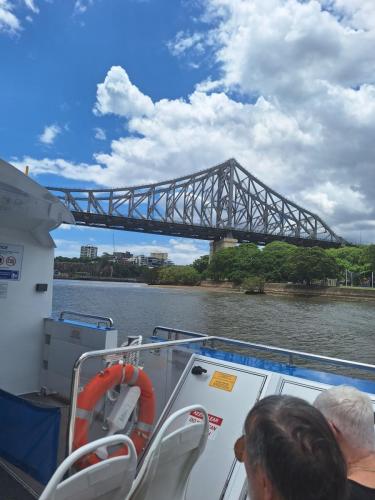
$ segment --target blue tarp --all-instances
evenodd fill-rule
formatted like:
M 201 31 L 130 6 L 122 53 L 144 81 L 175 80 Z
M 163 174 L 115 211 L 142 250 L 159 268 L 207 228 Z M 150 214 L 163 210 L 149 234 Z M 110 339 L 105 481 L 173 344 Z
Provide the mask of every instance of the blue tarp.
M 21 398 L 8 393 L 0 389 L 0 456 L 29 474 L 41 483 L 46 484 L 54 472 L 57 466 L 57 456 L 61 413 L 59 408 L 47 408 L 38 406 Z

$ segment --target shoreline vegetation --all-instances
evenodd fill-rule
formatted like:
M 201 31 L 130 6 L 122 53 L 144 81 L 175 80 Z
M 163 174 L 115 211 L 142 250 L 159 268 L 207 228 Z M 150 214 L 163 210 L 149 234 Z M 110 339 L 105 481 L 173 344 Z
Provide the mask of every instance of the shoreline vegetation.
M 192 265 L 163 266 L 158 268 L 150 268 L 133 264 L 114 262 L 107 256 L 95 259 L 68 259 L 60 256 L 55 259 L 55 278 L 138 283 L 147 283 L 151 285 L 185 287 L 199 287 L 207 289 L 253 293 L 356 298 L 375 298 L 375 289 L 371 288 L 375 266 L 375 245 L 350 246 L 325 250 L 319 247 L 298 247 L 282 242 L 273 242 L 261 249 L 254 244 L 244 244 L 216 252 L 210 259 L 207 254 L 195 260 Z

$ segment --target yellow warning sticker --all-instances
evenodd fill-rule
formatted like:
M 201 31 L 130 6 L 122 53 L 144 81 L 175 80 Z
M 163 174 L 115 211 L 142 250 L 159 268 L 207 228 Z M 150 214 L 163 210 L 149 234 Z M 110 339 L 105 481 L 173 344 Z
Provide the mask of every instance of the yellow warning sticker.
M 218 371 L 215 371 L 209 383 L 209 386 L 229 392 L 231 392 L 232 391 L 236 381 L 237 377 L 237 376 L 232 375 Z

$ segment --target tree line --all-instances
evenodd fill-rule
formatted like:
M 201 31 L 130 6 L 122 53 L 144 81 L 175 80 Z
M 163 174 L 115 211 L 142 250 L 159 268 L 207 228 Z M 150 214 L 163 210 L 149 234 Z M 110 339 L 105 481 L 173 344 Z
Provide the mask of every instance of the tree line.
M 371 271 L 375 272 L 375 245 L 349 246 L 325 250 L 319 247 L 299 247 L 283 242 L 272 242 L 261 249 L 256 244 L 241 244 L 236 247 L 224 249 L 215 253 L 210 259 L 207 254 L 195 260 L 192 265 L 162 267 L 158 269 L 150 269 L 132 264 L 113 263 L 104 258 L 88 259 L 57 257 L 55 261 L 55 270 L 63 275 L 67 275 L 78 278 L 82 276 L 121 278 L 132 278 L 150 283 L 156 283 L 172 285 L 198 285 L 202 280 L 209 279 L 217 281 L 230 280 L 237 285 L 262 281 L 269 282 L 287 282 L 302 283 L 309 285 L 316 281 L 327 279 L 337 279 L 343 283 L 350 272 L 350 282 L 356 285 L 368 284 Z
M 375 271 L 375 245 L 363 246 L 349 246 L 325 250 L 319 247 L 299 247 L 283 242 L 273 242 L 260 249 L 256 244 L 241 244 L 236 247 L 224 249 L 215 253 L 210 260 L 208 254 L 199 258 L 190 266 L 177 266 L 159 269 L 154 279 L 163 284 L 183 284 L 194 285 L 205 279 L 211 279 L 217 281 L 229 280 L 237 284 L 249 283 L 256 278 L 269 282 L 284 282 L 303 283 L 307 285 L 329 278 L 345 282 L 347 273 L 351 273 L 353 284 L 362 285 L 368 282 L 371 271 Z
M 56 276 L 75 278 L 104 278 L 132 279 L 146 282 L 149 280 L 150 270 L 146 267 L 136 265 L 132 263 L 128 263 L 114 262 L 110 261 L 108 257 L 99 257 L 92 259 L 86 257 L 80 258 L 69 258 L 60 256 L 55 258 L 54 270 Z

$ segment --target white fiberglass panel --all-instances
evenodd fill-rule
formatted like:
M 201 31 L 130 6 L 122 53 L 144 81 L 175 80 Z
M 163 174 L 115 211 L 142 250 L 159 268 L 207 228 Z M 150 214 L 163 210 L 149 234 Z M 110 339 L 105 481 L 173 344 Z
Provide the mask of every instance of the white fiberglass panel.
M 193 404 L 200 404 L 204 406 L 210 415 L 210 431 L 206 449 L 193 468 L 190 478 L 186 498 L 188 500 L 204 499 L 209 500 L 219 500 L 224 493 L 236 462 L 233 451 L 233 447 L 236 440 L 242 433 L 244 421 L 248 412 L 259 398 L 266 387 L 271 374 L 261 370 L 201 356 L 196 356 L 188 367 L 180 384 L 176 389 L 164 418 L 180 409 Z M 190 421 L 196 421 L 200 419 L 200 414 L 192 414 L 188 417 Z M 197 367 L 207 371 L 200 374 L 191 373 L 193 369 L 200 371 Z
M 304 399 L 310 403 L 313 404 L 316 398 L 321 392 L 330 388 L 330 385 L 324 384 L 295 377 L 281 377 L 277 393 L 280 394 L 290 395 Z M 372 401 L 375 412 L 375 395 L 368 393 L 368 395 Z

